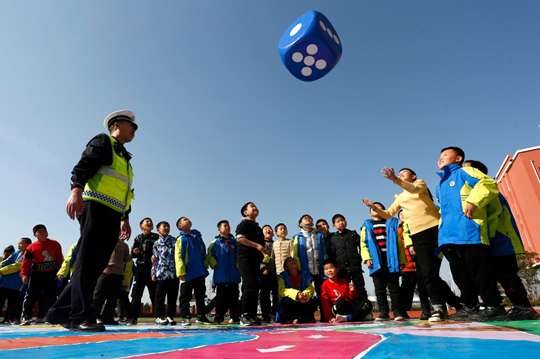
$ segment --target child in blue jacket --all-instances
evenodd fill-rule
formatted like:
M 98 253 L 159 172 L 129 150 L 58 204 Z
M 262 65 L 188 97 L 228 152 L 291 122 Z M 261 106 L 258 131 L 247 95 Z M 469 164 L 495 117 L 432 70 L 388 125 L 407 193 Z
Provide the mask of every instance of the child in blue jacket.
M 21 307 L 19 299 L 21 292 L 26 290 L 27 285 L 23 285 L 21 274 L 21 267 L 25 252 L 27 247 L 32 243 L 31 239 L 25 237 L 20 239 L 18 243 L 18 251 L 16 251 L 8 258 L 2 262 L 0 270 L 0 304 L 2 308 L 7 298 L 8 304 L 8 320 L 11 325 L 19 325 L 20 321 Z
M 507 320 L 506 310 L 501 306 L 502 299 L 498 290 L 490 245 L 490 233 L 496 232 L 496 222 L 490 220 L 488 212 L 488 204 L 499 196 L 497 184 L 493 179 L 474 168 L 462 166 L 465 156 L 464 151 L 457 147 L 445 147 L 441 152 L 438 163 L 439 168 L 445 172 L 439 173 L 441 179 L 436 191 L 436 195 L 440 206 L 441 219 L 438 240 L 439 247 L 445 247 L 457 253 L 460 258 L 466 263 L 466 274 L 473 279 L 476 289 L 480 295 L 485 309 L 470 315 L 471 319 L 478 321 Z M 455 278 L 460 275 L 454 272 L 450 263 L 452 274 Z M 462 297 L 466 294 L 461 287 Z
M 230 318 L 235 323 L 239 323 L 241 312 L 239 305 L 239 291 L 240 275 L 236 260 L 237 242 L 231 232 L 230 223 L 226 220 L 222 220 L 217 225 L 220 234 L 212 241 L 208 249 L 207 262 L 210 268 L 214 269 L 213 278 L 213 282 L 216 286 L 217 290 L 216 297 L 216 315 L 213 323 L 221 323 L 224 319 L 225 313 L 230 309 Z
M 378 304 L 380 311 L 380 315 L 375 319 L 380 321 L 390 319 L 389 314 L 389 304 L 387 298 L 387 287 L 390 294 L 395 321 L 404 320 L 401 310 L 399 279 L 401 270 L 407 263 L 406 258 L 401 240 L 397 233 L 397 229 L 399 222 L 397 218 L 393 217 L 388 220 L 383 219 L 375 210 L 370 209 L 370 214 L 373 219 L 366 220 L 361 229 L 361 256 L 364 262 L 369 267 L 369 273 L 373 280 Z M 374 206 L 384 209 L 384 206 L 378 202 L 373 202 Z
M 176 224 L 181 233 L 177 238 L 175 246 L 175 251 L 176 269 L 177 275 L 181 282 L 180 291 L 180 313 L 182 317 L 182 325 L 187 326 L 191 324 L 189 305 L 194 291 L 195 296 L 197 313 L 197 323 L 210 323 L 205 314 L 205 295 L 206 290 L 205 279 L 208 274 L 206 260 L 206 247 L 202 239 L 201 233 L 195 229 L 191 229 L 192 223 L 187 217 L 180 217 Z
M 298 270 L 298 263 L 294 258 L 288 257 L 284 263 L 284 271 L 280 274 L 278 282 L 279 293 L 282 298 L 279 305 L 276 317 L 276 322 L 280 322 L 284 324 L 291 324 L 296 319 L 298 324 L 305 323 L 315 323 L 314 314 L 317 304 L 313 297 L 314 289 L 311 283 L 312 279 L 308 271 Z

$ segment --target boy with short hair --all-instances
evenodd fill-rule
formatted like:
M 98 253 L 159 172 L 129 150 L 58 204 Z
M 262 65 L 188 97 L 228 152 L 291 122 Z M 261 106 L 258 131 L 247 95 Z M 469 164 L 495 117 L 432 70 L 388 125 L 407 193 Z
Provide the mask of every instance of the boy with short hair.
M 339 276 L 354 283 L 360 301 L 368 301 L 368 295 L 365 288 L 365 284 L 362 267 L 362 259 L 359 253 L 360 247 L 360 237 L 357 232 L 347 229 L 347 222 L 344 216 L 340 214 L 337 214 L 332 217 L 333 226 L 338 230 L 331 238 L 331 251 L 336 257 L 332 258 L 339 268 Z
M 317 301 L 313 300 L 314 289 L 311 283 L 312 279 L 308 271 L 298 270 L 298 263 L 293 257 L 287 257 L 283 265 L 284 270 L 279 277 L 279 293 L 282 298 L 280 302 L 276 318 L 276 322 L 280 322 L 284 324 L 291 324 L 296 319 L 298 324 L 307 323 L 315 323 L 314 313 L 317 305 Z
M 268 254 L 268 250 L 265 246 L 264 236 L 260 227 L 255 221 L 259 214 L 257 206 L 252 202 L 247 202 L 241 209 L 241 213 L 244 217 L 238 225 L 236 229 L 237 239 L 239 244 L 238 249 L 238 265 L 242 281 L 242 314 L 240 322 L 241 326 L 251 326 L 260 324 L 257 314 L 257 308 L 259 284 L 258 281 L 260 264 L 263 259 L 263 254 Z
M 238 304 L 239 294 L 240 273 L 237 264 L 237 254 L 238 244 L 231 232 L 230 223 L 226 220 L 221 220 L 217 225 L 220 234 L 211 242 L 208 248 L 207 260 L 209 267 L 213 269 L 213 282 L 216 287 L 216 314 L 214 319 L 214 323 L 219 324 L 224 320 L 225 313 L 230 309 L 230 318 L 233 323 L 239 323 L 241 312 Z
M 187 217 L 180 217 L 175 225 L 181 231 L 177 238 L 175 246 L 176 272 L 181 282 L 180 289 L 180 313 L 182 317 L 182 325 L 187 326 L 191 325 L 190 309 L 189 304 L 191 300 L 193 291 L 195 295 L 197 314 L 197 323 L 210 323 L 205 314 L 205 294 L 206 290 L 205 279 L 208 274 L 206 260 L 206 247 L 204 243 L 200 232 L 194 229 L 191 229 L 192 223 Z
M 155 312 L 156 316 L 156 324 L 161 325 L 176 325 L 174 318 L 176 311 L 176 304 L 179 288 L 179 280 L 176 273 L 175 256 L 175 244 L 176 240 L 173 236 L 169 235 L 170 231 L 170 225 L 167 221 L 162 221 L 157 224 L 157 230 L 159 234 L 159 239 L 154 243 L 153 250 L 153 256 L 156 260 L 153 264 L 151 273 L 153 282 L 156 282 Z M 167 298 L 167 316 L 165 318 L 165 298 Z
M 466 168 L 462 166 L 465 156 L 464 151 L 458 147 L 447 147 L 442 149 L 438 162 L 438 167 L 445 172 L 439 174 L 441 179 L 436 191 L 436 195 L 440 205 L 441 220 L 438 239 L 439 246 L 446 246 L 457 253 L 466 263 L 466 274 L 472 278 L 475 286 L 482 299 L 485 309 L 470 315 L 473 320 L 480 321 L 507 320 L 506 310 L 501 306 L 502 299 L 497 287 L 495 272 L 491 255 L 490 240 L 490 233 L 496 232 L 496 227 L 488 218 L 487 205 L 499 196 L 499 190 L 495 181 L 478 170 L 470 167 Z M 452 273 L 454 278 L 459 275 L 453 272 L 451 264 Z
M 273 240 L 274 232 L 270 225 L 264 225 L 262 228 L 265 241 L 265 246 L 268 251 L 260 265 L 260 283 L 259 296 L 263 323 L 269 323 L 275 317 L 279 301 L 278 296 L 278 284 L 275 263 L 275 257 L 273 249 L 274 242 Z
M 133 259 L 137 261 L 134 276 L 134 282 L 131 294 L 132 299 L 131 306 L 128 316 L 129 320 L 127 325 L 136 325 L 140 310 L 142 295 L 147 287 L 152 305 L 155 307 L 155 300 L 156 282 L 152 281 L 152 275 L 151 277 L 153 248 L 155 242 L 159 239 L 159 235 L 153 232 L 153 222 L 151 218 L 147 217 L 140 221 L 140 227 L 143 232 L 135 237 L 131 253 Z
M 387 288 L 390 295 L 395 320 L 399 321 L 404 319 L 403 314 L 401 312 L 399 279 L 402 266 L 405 266 L 407 262 L 401 241 L 397 234 L 398 221 L 394 216 L 388 220 L 383 219 L 375 210 L 370 209 L 370 215 L 372 218 L 365 221 L 361 229 L 361 256 L 368 267 L 373 280 L 380 313 L 376 320 L 380 321 L 390 319 L 389 314 L 389 304 L 387 298 Z M 373 202 L 374 206 L 384 209 L 384 206 L 378 202 Z
M 292 257 L 293 253 L 293 241 L 285 237 L 288 235 L 287 227 L 284 223 L 280 223 L 275 226 L 275 232 L 279 239 L 278 241 L 273 242 L 273 249 L 275 264 L 275 268 L 279 280 L 279 276 L 284 270 L 284 262 L 288 257 Z
M 357 291 L 354 284 L 343 278 L 338 277 L 339 268 L 334 260 L 328 259 L 323 263 L 324 269 L 324 273 L 327 278 L 322 285 L 322 295 L 321 304 L 325 317 L 331 322 L 364 321 L 374 319 L 371 313 L 372 307 L 372 303 L 368 300 L 359 300 Z
M 56 279 L 57 268 L 63 261 L 62 249 L 60 244 L 56 241 L 48 238 L 48 233 L 46 227 L 42 224 L 38 224 L 33 229 L 34 236 L 37 238 L 37 241 L 29 245 L 26 250 L 22 264 L 21 270 L 22 280 L 24 284 L 28 284 L 28 287 L 23 304 L 23 320 L 20 325 L 30 325 L 33 308 L 42 289 L 45 293 L 46 305 L 47 310 L 53 305 L 56 300 L 57 277 Z

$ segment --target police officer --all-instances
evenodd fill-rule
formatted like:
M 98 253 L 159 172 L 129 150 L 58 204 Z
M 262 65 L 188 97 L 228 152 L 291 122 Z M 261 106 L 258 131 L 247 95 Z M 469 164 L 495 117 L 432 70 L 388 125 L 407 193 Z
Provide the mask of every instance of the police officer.
M 97 135 L 88 143 L 78 163 L 72 170 L 71 193 L 66 206 L 67 215 L 72 219 L 77 218 L 80 224 L 80 238 L 77 245 L 78 251 L 75 270 L 70 282 L 48 313 L 46 321 L 52 324 L 59 324 L 73 331 L 90 332 L 105 331 L 103 324 L 97 323 L 92 305 L 93 293 L 97 279 L 106 267 L 119 237 L 128 240 L 131 234 L 129 221 L 130 203 L 134 196 L 132 187 L 133 173 L 130 163 L 131 155 L 125 148 L 124 144 L 132 141 L 138 126 L 135 122 L 135 115 L 129 110 L 120 110 L 112 113 L 105 118 L 104 126 L 111 133 Z

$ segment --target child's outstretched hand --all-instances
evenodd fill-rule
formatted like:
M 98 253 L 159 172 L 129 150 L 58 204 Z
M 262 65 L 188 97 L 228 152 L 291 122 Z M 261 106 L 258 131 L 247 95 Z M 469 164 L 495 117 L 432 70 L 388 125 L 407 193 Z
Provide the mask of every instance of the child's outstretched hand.
M 355 291 L 355 287 L 354 283 L 350 282 L 352 283 L 349 283 L 349 291 Z
M 367 259 L 369 260 L 366 260 L 365 264 L 369 267 L 367 268 L 373 268 L 373 261 L 371 259 Z
M 381 176 L 390 180 L 394 183 L 397 179 L 395 172 L 393 168 L 392 168 L 385 167 L 381 169 L 382 174 Z
M 367 207 L 372 208 L 373 208 L 374 204 L 373 206 L 373 203 L 366 198 L 362 199 L 362 201 Z

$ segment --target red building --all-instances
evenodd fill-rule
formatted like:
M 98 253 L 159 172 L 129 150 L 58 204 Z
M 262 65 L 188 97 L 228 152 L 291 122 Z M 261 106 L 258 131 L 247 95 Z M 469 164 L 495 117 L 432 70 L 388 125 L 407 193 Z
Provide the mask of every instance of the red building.
M 499 190 L 505 197 L 509 203 L 519 229 L 525 249 L 532 252 L 540 253 L 540 146 L 518 150 L 514 155 L 508 154 L 495 177 L 498 183 Z

